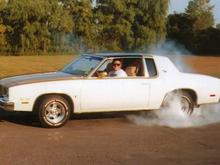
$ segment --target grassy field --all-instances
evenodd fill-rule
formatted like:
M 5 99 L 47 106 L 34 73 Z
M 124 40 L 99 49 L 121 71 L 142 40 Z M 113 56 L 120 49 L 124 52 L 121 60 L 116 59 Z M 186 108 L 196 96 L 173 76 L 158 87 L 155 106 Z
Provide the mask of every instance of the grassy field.
M 74 56 L 67 56 L 63 55 L 61 56 L 0 56 L 0 68 L 1 66 L 0 74 L 0 78 L 4 77 L 17 75 L 21 74 L 32 73 L 44 72 L 51 71 L 55 71 L 61 68 L 68 63 L 73 59 L 74 59 Z
M 195 56 L 187 56 L 184 58 L 186 63 L 193 69 L 194 69 L 194 71 L 198 73 L 205 74 L 213 76 L 218 77 L 220 78 L 220 57 L 211 57 Z
M 55 71 L 61 68 L 73 59 L 74 59 L 74 56 L 22 56 L 18 57 L 12 56 L 1 56 L 0 59 L 0 68 L 1 66 L 0 74 L 0 78 L 22 74 L 30 73 L 34 73 L 51 71 Z M 193 71 L 196 72 L 204 74 L 212 75 L 213 76 L 220 77 L 220 57 L 205 57 L 189 56 L 185 56 L 184 59 L 185 63 L 186 63 L 193 68 Z

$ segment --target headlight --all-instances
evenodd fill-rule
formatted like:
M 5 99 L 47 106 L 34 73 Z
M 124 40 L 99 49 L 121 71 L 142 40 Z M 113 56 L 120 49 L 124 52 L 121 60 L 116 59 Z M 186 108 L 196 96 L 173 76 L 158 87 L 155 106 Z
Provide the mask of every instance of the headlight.
M 7 89 L 5 86 L 3 93 L 4 96 L 8 97 L 9 93 L 8 87 Z
M 8 96 L 8 91 L 9 91 L 7 87 L 1 86 L 0 87 L 0 96 Z

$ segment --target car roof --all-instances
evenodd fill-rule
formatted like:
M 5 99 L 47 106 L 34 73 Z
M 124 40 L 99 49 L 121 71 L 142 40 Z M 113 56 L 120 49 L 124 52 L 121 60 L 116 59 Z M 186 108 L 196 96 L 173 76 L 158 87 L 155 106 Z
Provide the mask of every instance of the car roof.
M 110 58 L 112 57 L 117 58 L 132 57 L 152 57 L 153 55 L 141 53 L 93 53 L 89 54 L 82 54 L 85 55 L 98 57 L 105 58 Z

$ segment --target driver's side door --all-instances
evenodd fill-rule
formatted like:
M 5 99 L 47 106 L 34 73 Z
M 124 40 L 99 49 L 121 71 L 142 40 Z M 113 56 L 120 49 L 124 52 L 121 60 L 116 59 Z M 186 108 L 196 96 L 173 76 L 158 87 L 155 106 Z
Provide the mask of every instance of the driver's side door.
M 148 107 L 150 85 L 147 78 L 139 77 L 126 77 L 122 78 L 114 77 L 104 77 L 100 78 L 96 77 L 90 77 L 82 81 L 81 96 L 81 112 L 91 112 L 114 111 L 141 110 L 149 108 Z M 106 68 L 109 64 L 104 64 Z M 100 69 L 103 71 L 105 69 Z

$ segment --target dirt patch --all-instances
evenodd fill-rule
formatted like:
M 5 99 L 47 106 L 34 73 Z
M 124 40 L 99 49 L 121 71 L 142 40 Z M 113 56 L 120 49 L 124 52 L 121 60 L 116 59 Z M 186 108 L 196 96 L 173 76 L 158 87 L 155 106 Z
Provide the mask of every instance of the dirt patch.
M 214 76 L 216 76 L 220 77 L 220 57 L 210 57 L 194 56 L 185 56 L 184 58 L 187 64 L 189 64 L 195 71 L 199 73 L 206 74 Z
M 23 74 L 32 73 L 47 72 L 52 71 L 56 71 L 60 69 L 65 65 L 75 58 L 75 56 L 70 56 L 65 55 L 61 56 L 0 56 L 0 65 L 1 67 L 0 78 L 5 77 Z

